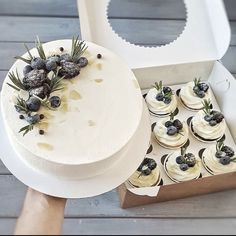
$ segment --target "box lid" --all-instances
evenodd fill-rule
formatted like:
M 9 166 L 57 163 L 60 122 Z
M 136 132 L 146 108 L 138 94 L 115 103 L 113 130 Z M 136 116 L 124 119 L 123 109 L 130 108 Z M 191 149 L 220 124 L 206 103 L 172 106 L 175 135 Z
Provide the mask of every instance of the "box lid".
M 81 30 L 82 39 L 96 43 L 110 49 L 125 59 L 132 69 L 175 64 L 190 63 L 196 62 L 211 61 L 217 60 L 222 58 L 229 46 L 231 36 L 229 23 L 227 17 L 223 2 L 222 0 L 185 0 L 187 15 L 185 28 L 181 35 L 173 42 L 167 45 L 158 47 L 145 47 L 132 44 L 123 39 L 114 32 L 108 21 L 107 12 L 109 0 L 101 0 L 97 1 L 91 0 L 78 0 Z

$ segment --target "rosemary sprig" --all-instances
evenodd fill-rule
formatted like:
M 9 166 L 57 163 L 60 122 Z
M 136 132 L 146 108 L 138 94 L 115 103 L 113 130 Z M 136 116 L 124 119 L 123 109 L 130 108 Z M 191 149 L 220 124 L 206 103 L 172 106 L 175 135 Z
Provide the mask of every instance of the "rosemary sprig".
M 24 136 L 29 132 L 33 130 L 34 126 L 33 124 L 29 124 L 29 125 L 22 127 L 19 131 L 19 133 L 23 132 L 23 136 Z
M 35 44 L 36 47 L 40 58 L 46 60 L 46 56 L 41 42 L 40 41 L 39 37 L 37 36 Z
M 17 71 L 16 69 L 16 74 L 13 72 L 9 72 L 9 78 L 14 85 L 13 85 L 9 83 L 7 83 L 9 86 L 18 91 L 20 91 L 22 88 L 22 90 L 26 90 L 25 86 L 24 85 L 20 79 Z
M 18 59 L 23 61 L 28 64 L 31 64 L 31 61 L 33 58 L 32 54 L 31 54 L 29 49 L 27 45 L 25 43 L 24 46 L 26 49 L 28 53 L 29 57 L 30 58 L 24 58 L 20 56 L 15 56 L 15 59 Z
M 78 36 L 75 38 L 74 35 L 72 39 L 72 43 L 71 56 L 73 61 L 77 61 L 85 51 L 86 51 L 88 47 L 87 47 L 85 42 L 80 40 Z
M 31 60 L 33 59 L 33 58 L 32 54 L 31 54 L 29 49 L 27 45 L 24 43 L 24 47 L 25 47 Z
M 29 112 L 28 107 L 27 109 L 26 101 L 22 98 L 19 96 L 18 95 L 17 100 L 15 106 L 16 110 L 20 112 L 27 113 Z
M 49 87 L 50 85 L 50 93 L 64 89 L 63 85 L 61 84 L 63 83 L 61 83 L 64 78 L 64 75 L 63 77 L 59 77 L 58 75 L 60 68 L 57 68 L 56 74 L 55 72 L 51 79 L 50 83 Z
M 212 110 L 212 105 L 210 100 L 208 99 L 209 100 L 205 99 L 204 99 L 202 103 L 203 105 L 203 110 L 206 115 L 210 115 L 210 114 Z
M 173 121 L 175 116 L 175 115 L 172 111 L 170 114 L 170 121 Z
M 152 86 L 158 90 L 156 91 L 162 91 L 163 86 L 162 81 L 158 82 L 160 83 L 156 82 L 154 82 L 156 83 Z
M 170 98 L 174 95 L 173 91 L 167 93 L 166 92 L 165 97 L 169 97 Z
M 233 162 L 236 162 L 236 157 L 234 157 L 229 161 Z
M 197 78 L 195 78 L 194 81 L 194 85 L 197 86 L 198 86 L 198 85 L 201 81 L 201 77 Z
M 183 130 L 178 130 L 180 131 L 176 132 L 182 136 L 184 136 L 184 134 Z
M 181 148 L 181 156 L 185 156 L 187 149 L 187 147 L 183 146 Z
M 224 145 L 224 141 L 219 140 L 218 142 L 217 140 L 216 147 L 216 151 L 220 151 L 222 149 Z
M 29 59 L 24 58 L 20 56 L 15 56 L 14 58 L 18 60 L 18 59 L 23 61 L 28 64 L 31 64 L 31 60 Z

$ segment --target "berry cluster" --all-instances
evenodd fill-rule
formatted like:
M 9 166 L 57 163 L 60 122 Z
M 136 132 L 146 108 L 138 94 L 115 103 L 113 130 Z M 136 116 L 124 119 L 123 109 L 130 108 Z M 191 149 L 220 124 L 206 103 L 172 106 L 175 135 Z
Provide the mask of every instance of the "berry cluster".
M 26 101 L 18 96 L 15 106 L 17 112 L 22 113 L 19 119 L 25 119 L 29 125 L 22 128 L 19 132 L 24 131 L 24 135 L 29 131 L 33 129 L 33 125 L 39 122 L 40 118 L 39 114 L 33 114 L 33 112 L 38 112 L 42 104 L 43 105 L 50 109 L 54 109 L 59 107 L 61 103 L 60 97 L 56 96 L 49 96 L 54 92 L 63 89 L 61 82 L 64 79 L 70 79 L 76 76 L 80 73 L 80 69 L 88 65 L 88 61 L 86 58 L 81 56 L 87 48 L 84 42 L 73 37 L 71 54 L 66 53 L 61 55 L 54 55 L 47 58 L 41 43 L 38 38 L 36 42 L 36 47 L 39 57 L 33 57 L 26 45 L 25 44 L 29 57 L 28 59 L 17 56 L 16 59 L 22 60 L 28 64 L 24 67 L 23 72 L 24 78 L 20 80 L 18 73 L 9 73 L 9 78 L 13 84 L 8 83 L 8 85 L 18 91 L 23 90 L 27 91 L 30 97 Z M 64 48 L 60 46 L 60 51 L 63 52 Z M 51 74 L 52 71 L 53 75 L 49 77 L 49 73 Z M 43 134 L 42 130 L 38 133 Z
M 176 163 L 180 165 L 179 166 L 182 171 L 186 171 L 190 168 L 195 166 L 196 164 L 196 158 L 194 154 L 190 153 L 186 153 L 187 149 L 187 147 L 181 147 L 181 155 L 176 158 Z
M 223 165 L 227 165 L 231 163 L 229 162 L 235 162 L 236 158 L 233 158 L 235 154 L 234 150 L 231 147 L 224 145 L 224 143 L 220 141 L 218 141 L 216 145 L 216 150 L 215 157 L 219 159 L 219 162 Z
M 157 165 L 155 161 L 156 160 L 154 160 L 150 158 L 145 158 L 138 168 L 137 171 L 141 172 L 141 175 L 147 176 L 151 174 L 152 170 L 154 170 L 155 169 Z
M 181 155 L 176 158 L 176 163 L 180 165 L 179 166 L 182 171 L 186 171 L 190 168 L 195 166 L 196 162 L 196 158 L 195 158 L 194 154 L 190 153 L 186 153 L 188 154 Z
M 170 136 L 172 136 L 176 134 L 181 132 L 183 128 L 183 126 L 182 122 L 178 119 L 174 119 L 174 115 L 175 114 L 171 113 L 170 118 L 171 119 L 165 122 L 165 126 L 167 129 L 167 134 Z
M 196 95 L 200 98 L 204 98 L 205 97 L 205 93 L 208 91 L 209 87 L 206 83 L 202 82 L 201 81 L 200 77 L 199 79 L 195 78 L 194 81 L 194 85 L 193 90 Z
M 210 126 L 215 126 L 223 121 L 224 117 L 224 116 L 221 112 L 213 110 L 212 111 L 212 106 L 210 101 L 206 100 L 204 100 L 203 103 L 204 109 L 203 107 L 204 114 L 205 112 L 204 120 L 208 122 Z
M 157 90 L 158 94 L 157 92 L 156 99 L 157 101 L 161 101 L 165 103 L 166 104 L 170 104 L 172 100 L 173 91 L 172 90 L 170 87 L 164 87 L 162 86 L 162 82 L 161 80 L 158 84 L 157 81 L 154 86 Z

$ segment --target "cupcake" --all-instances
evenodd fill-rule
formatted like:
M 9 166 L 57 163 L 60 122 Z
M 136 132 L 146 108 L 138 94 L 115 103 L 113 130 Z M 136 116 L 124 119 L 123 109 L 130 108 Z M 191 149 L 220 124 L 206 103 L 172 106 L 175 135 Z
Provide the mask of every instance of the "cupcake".
M 199 178 L 201 174 L 201 162 L 200 158 L 191 153 L 186 153 L 186 149 L 185 148 L 181 148 L 181 149 L 170 154 L 166 157 L 164 164 L 164 168 L 168 176 L 175 182 L 182 182 L 191 180 Z
M 156 160 L 154 160 L 150 158 L 145 158 L 137 170 L 128 180 L 129 184 L 130 184 L 134 187 L 140 188 L 143 187 L 151 187 L 159 184 L 161 180 L 160 174 L 160 170 L 155 161 Z
M 203 110 L 199 111 L 192 119 L 190 125 L 191 130 L 193 134 L 198 140 L 208 142 L 213 142 L 218 140 L 224 135 L 226 127 L 226 123 L 224 117 L 224 116 L 221 112 L 213 110 L 212 107 L 211 102 L 208 100 L 204 100 L 203 105 L 204 106 Z
M 236 159 L 234 150 L 231 147 L 224 145 L 224 143 L 220 141 L 215 145 L 212 145 L 205 149 L 202 155 L 202 160 L 203 164 L 207 170 L 207 171 L 213 175 L 227 173 L 236 171 Z
M 177 106 L 177 101 L 175 93 L 174 93 L 170 87 L 163 87 L 162 85 L 162 81 L 158 82 L 160 83 L 155 83 L 155 85 L 152 89 L 151 88 L 147 94 L 145 100 L 146 98 L 147 105 L 151 114 L 162 117 L 170 115 L 170 113 L 174 112 L 176 110 Z
M 179 148 L 185 144 L 187 142 L 189 133 L 188 127 L 186 122 L 182 122 L 178 119 L 174 119 L 174 116 L 171 114 L 170 118 L 164 118 L 157 122 L 153 130 L 153 132 L 155 136 L 158 143 L 162 146 L 166 148 L 172 149 Z
M 209 89 L 209 85 L 203 82 L 202 83 L 199 77 L 199 79 L 195 78 L 195 80 L 186 84 L 183 88 L 181 88 L 179 95 L 181 101 L 185 107 L 191 110 L 195 110 L 197 111 L 202 109 L 203 107 L 203 103 L 202 105 L 203 99 L 207 99 L 210 100 L 211 98 L 210 90 Z

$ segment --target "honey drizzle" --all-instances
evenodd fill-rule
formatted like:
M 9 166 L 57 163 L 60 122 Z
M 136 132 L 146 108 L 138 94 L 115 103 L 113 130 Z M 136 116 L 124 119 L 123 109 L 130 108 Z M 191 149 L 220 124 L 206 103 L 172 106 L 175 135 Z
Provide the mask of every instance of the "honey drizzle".
M 47 151 L 52 151 L 53 150 L 53 146 L 49 144 L 45 143 L 37 143 L 37 146 L 42 149 L 49 150 Z

